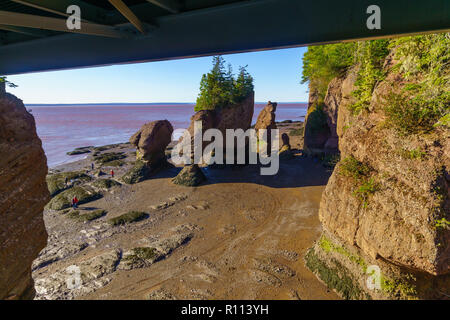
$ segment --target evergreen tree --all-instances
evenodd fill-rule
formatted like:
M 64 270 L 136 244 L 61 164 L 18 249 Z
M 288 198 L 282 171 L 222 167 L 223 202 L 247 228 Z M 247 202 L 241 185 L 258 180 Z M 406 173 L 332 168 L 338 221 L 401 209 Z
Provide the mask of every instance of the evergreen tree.
M 245 67 L 241 67 L 237 79 L 234 77 L 231 64 L 228 65 L 228 69 L 226 71 L 224 59 L 220 56 L 215 56 L 213 59 L 213 66 L 210 72 L 203 75 L 200 84 L 200 92 L 197 99 L 195 111 L 204 110 L 213 110 L 223 108 L 241 101 L 253 91 L 253 79 L 247 71 Z

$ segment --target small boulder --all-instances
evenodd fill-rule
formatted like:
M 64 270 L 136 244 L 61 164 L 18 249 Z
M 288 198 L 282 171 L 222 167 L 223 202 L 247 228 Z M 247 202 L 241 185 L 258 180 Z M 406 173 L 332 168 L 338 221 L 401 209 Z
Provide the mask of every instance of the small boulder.
M 283 133 L 281 137 L 282 141 L 282 146 L 279 151 L 279 156 L 280 160 L 288 160 L 293 158 L 293 155 L 291 150 L 290 141 L 288 134 L 284 133 Z
M 196 186 L 206 180 L 206 178 L 202 171 L 198 166 L 199 165 L 186 165 L 175 178 L 172 179 L 172 182 L 179 185 L 188 186 Z

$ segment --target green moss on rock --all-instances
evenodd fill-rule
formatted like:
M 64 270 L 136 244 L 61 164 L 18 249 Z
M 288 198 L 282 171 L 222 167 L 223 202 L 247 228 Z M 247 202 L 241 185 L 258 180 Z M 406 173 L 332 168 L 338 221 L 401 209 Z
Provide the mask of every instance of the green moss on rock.
M 120 160 L 126 158 L 126 154 L 125 154 L 122 152 L 106 152 L 108 153 L 103 153 L 95 155 L 94 157 L 94 161 L 99 164 L 102 165 L 108 165 L 106 164 L 111 163 L 114 161 Z
M 312 247 L 307 253 L 305 257 L 306 266 L 322 280 L 330 289 L 334 289 L 346 299 L 356 299 L 369 298 L 363 291 L 358 284 L 353 278 L 348 270 L 333 258 L 330 259 L 332 266 L 322 261 Z
M 100 189 L 109 189 L 116 186 L 120 186 L 121 184 L 118 182 L 114 180 L 110 179 L 101 179 L 94 181 L 92 184 L 93 187 Z
M 71 207 L 71 200 L 75 197 L 79 200 L 78 204 L 82 204 L 90 202 L 98 199 L 103 196 L 99 193 L 95 192 L 79 186 L 77 186 L 70 189 L 64 191 L 60 193 L 51 199 L 47 206 L 48 209 L 56 210 L 60 210 Z
M 80 184 L 91 180 L 91 177 L 80 171 L 74 172 L 62 172 L 47 176 L 46 180 L 47 182 L 48 188 L 51 196 L 54 196 L 75 184 Z M 65 183 L 66 178 L 68 182 L 68 186 Z M 69 182 L 72 180 L 72 183 Z
M 83 221 L 91 221 L 97 219 L 106 215 L 108 211 L 104 210 L 100 209 L 101 210 L 96 210 L 85 214 L 79 215 L 78 220 Z
M 188 186 L 196 186 L 200 184 L 207 179 L 201 170 L 197 165 L 186 165 L 174 179 L 172 179 L 172 182 L 179 185 Z
M 136 161 L 133 167 L 121 178 L 125 183 L 130 184 L 134 184 L 143 181 L 148 178 L 149 174 L 149 169 L 145 163 L 141 161 Z
M 161 254 L 154 248 L 150 247 L 138 247 L 132 249 L 132 254 L 128 255 L 125 259 L 132 263 L 132 264 L 144 261 L 147 262 L 153 263 Z
M 140 221 L 148 217 L 148 214 L 144 212 L 138 211 L 131 211 L 127 213 L 126 213 L 114 218 L 109 219 L 108 221 L 111 225 L 115 226 L 122 225 L 129 223 Z

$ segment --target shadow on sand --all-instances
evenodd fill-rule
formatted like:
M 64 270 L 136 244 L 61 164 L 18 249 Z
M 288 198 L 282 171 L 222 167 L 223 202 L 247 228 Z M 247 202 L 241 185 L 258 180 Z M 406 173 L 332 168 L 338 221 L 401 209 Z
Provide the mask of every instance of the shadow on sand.
M 319 162 L 313 158 L 309 158 L 305 156 L 297 156 L 290 160 L 280 161 L 278 173 L 274 175 L 261 175 L 261 165 L 227 165 L 202 167 L 203 172 L 208 180 L 199 186 L 224 183 L 249 183 L 262 185 L 274 188 L 292 188 L 310 186 L 321 186 L 326 185 L 331 174 L 332 170 L 326 168 Z M 162 171 L 155 175 L 149 179 L 173 178 L 181 171 L 182 167 L 172 167 Z

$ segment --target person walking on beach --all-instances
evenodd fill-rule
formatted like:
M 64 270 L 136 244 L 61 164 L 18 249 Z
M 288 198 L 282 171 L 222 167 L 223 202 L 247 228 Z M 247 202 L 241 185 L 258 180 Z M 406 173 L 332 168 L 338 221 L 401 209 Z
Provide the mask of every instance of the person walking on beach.
M 111 177 L 114 178 L 114 170 L 111 170 Z
M 72 199 L 72 206 L 75 210 L 78 206 L 78 200 L 76 196 Z

